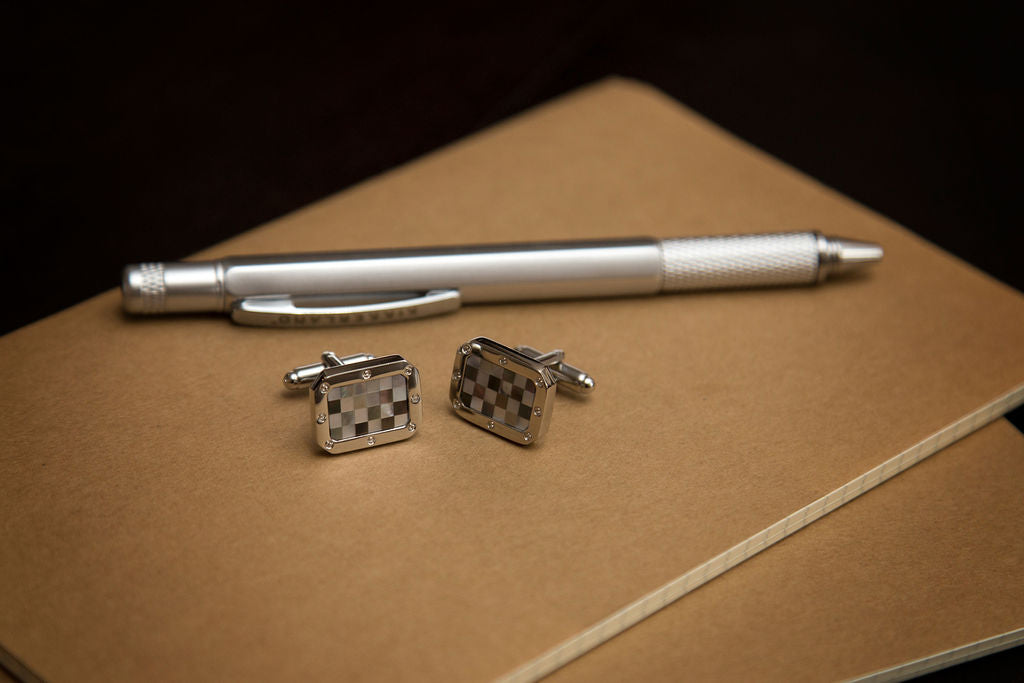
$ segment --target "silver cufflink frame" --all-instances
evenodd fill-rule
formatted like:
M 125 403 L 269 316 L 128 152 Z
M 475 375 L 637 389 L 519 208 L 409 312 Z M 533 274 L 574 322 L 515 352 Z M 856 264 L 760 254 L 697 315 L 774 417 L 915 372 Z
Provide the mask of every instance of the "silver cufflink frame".
M 398 354 L 377 358 L 370 354 L 356 354 L 339 358 L 334 352 L 326 351 L 321 356 L 321 362 L 298 367 L 285 374 L 283 382 L 287 388 L 300 390 L 309 387 L 310 419 L 315 443 L 328 454 L 342 454 L 404 440 L 413 437 L 422 419 L 420 378 L 418 369 Z
M 457 415 L 489 432 L 520 445 L 531 445 L 543 437 L 550 423 L 554 398 L 559 384 L 577 393 L 589 393 L 595 388 L 595 382 L 588 374 L 564 362 L 564 352 L 559 350 L 543 353 L 529 346 L 508 347 L 486 337 L 477 337 L 459 346 L 455 355 L 449 393 L 450 402 Z

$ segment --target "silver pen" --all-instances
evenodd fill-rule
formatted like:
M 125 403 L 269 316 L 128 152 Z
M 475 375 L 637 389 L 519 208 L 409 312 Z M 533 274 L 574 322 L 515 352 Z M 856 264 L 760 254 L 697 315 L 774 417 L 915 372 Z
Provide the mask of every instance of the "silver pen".
M 451 311 L 466 303 L 646 295 L 692 290 L 814 284 L 828 276 L 882 260 L 882 248 L 875 244 L 825 236 L 816 232 L 800 232 L 670 239 L 637 238 L 620 240 L 578 241 L 235 257 L 203 262 L 145 263 L 126 266 L 121 284 L 125 311 L 142 314 L 224 312 L 240 324 L 268 326 L 334 326 L 406 320 Z

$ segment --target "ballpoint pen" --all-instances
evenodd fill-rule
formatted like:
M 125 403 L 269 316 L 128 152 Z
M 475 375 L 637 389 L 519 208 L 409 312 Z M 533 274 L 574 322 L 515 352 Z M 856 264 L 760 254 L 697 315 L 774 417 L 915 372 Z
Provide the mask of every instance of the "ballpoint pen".
M 616 240 L 507 244 L 412 249 L 231 257 L 215 261 L 134 264 L 125 267 L 122 284 L 123 308 L 130 313 L 225 312 L 237 323 L 268 326 L 332 326 L 406 320 L 454 310 L 464 303 L 648 295 L 690 290 L 814 284 L 829 276 L 882 260 L 882 248 L 875 244 L 825 236 L 815 231 L 670 239 L 639 238 Z

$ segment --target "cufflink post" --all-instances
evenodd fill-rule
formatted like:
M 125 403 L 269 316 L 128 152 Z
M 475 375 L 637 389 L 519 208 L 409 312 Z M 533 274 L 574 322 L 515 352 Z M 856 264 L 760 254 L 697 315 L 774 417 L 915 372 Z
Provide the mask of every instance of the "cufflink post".
M 515 346 L 516 350 L 544 364 L 550 371 L 553 377 L 565 387 L 577 393 L 585 394 L 591 392 L 595 388 L 596 384 L 592 376 L 580 369 L 565 362 L 563 350 L 557 349 L 544 353 L 535 348 L 525 345 Z
M 333 351 L 324 351 L 321 355 L 321 362 L 299 366 L 286 373 L 283 378 L 283 385 L 290 390 L 301 390 L 307 387 L 327 368 L 342 366 L 368 360 L 375 359 L 374 355 L 365 353 L 355 354 L 339 358 Z

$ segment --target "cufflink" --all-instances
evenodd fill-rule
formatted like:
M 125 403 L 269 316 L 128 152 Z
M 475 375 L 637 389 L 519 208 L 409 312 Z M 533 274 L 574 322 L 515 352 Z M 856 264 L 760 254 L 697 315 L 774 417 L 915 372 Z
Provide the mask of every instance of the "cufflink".
M 334 352 L 326 351 L 321 356 L 321 362 L 297 367 L 284 375 L 284 384 L 288 389 L 300 390 L 309 386 L 311 424 L 315 442 L 329 454 L 341 454 L 407 439 L 414 435 L 421 420 L 422 413 L 419 371 L 399 354 L 377 358 L 369 354 L 356 354 L 339 358 Z
M 594 389 L 595 382 L 588 374 L 564 362 L 564 353 L 561 349 L 543 353 L 529 346 L 508 347 L 486 337 L 478 337 L 461 345 L 456 352 L 450 388 L 450 401 L 458 416 L 490 432 L 521 445 L 531 445 L 543 436 L 549 424 L 557 385 L 562 385 L 578 393 L 588 393 Z

